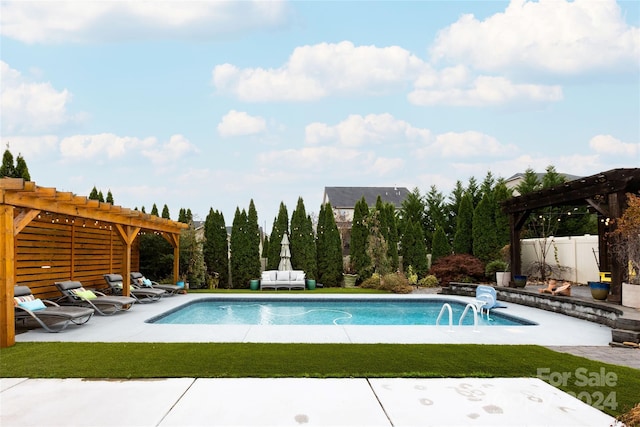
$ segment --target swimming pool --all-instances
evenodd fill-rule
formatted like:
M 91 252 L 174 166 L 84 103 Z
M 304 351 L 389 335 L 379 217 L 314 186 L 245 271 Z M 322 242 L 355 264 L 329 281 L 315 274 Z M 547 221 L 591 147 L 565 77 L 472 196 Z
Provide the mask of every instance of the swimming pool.
M 148 323 L 169 324 L 259 325 L 436 325 L 436 320 L 444 304 L 448 303 L 452 307 L 453 324 L 457 325 L 467 304 L 451 299 L 408 300 L 395 298 L 357 299 L 312 299 L 308 298 L 264 299 L 256 299 L 204 298 L 178 307 L 147 320 Z M 504 313 L 504 308 L 500 311 L 492 311 L 490 315 L 478 316 L 478 325 L 491 326 L 516 326 L 537 325 L 534 322 Z M 474 319 L 473 313 L 469 311 L 463 320 L 463 325 L 473 325 Z M 442 317 L 441 324 L 449 324 L 448 314 Z

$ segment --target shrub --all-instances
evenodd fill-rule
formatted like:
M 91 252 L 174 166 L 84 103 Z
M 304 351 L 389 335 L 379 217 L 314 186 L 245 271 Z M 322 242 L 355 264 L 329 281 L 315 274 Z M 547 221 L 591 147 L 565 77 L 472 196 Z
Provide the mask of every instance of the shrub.
M 370 277 L 364 280 L 360 285 L 361 288 L 370 289 L 379 289 L 381 284 L 380 275 L 377 273 L 372 273 L 374 274 Z
M 508 265 L 505 261 L 501 260 L 495 260 L 488 262 L 485 268 L 485 275 L 491 279 L 495 278 L 495 272 L 504 272 L 508 270 Z
M 433 288 L 431 287 L 436 287 L 439 285 L 439 281 L 437 277 L 433 275 L 427 275 L 419 281 L 419 286 L 424 287 Z
M 465 254 L 455 254 L 439 258 L 432 266 L 430 273 L 434 275 L 440 279 L 442 286 L 448 286 L 450 282 L 467 282 L 482 281 L 484 278 L 485 270 L 481 261 L 477 258 L 471 255 Z
M 413 291 L 413 287 L 409 283 L 406 277 L 401 273 L 390 273 L 383 276 L 380 282 L 380 289 L 392 292 L 401 294 L 410 293 Z
M 418 276 L 413 267 L 414 266 L 409 265 L 407 272 L 407 276 L 408 282 L 411 285 L 417 285 L 418 280 Z

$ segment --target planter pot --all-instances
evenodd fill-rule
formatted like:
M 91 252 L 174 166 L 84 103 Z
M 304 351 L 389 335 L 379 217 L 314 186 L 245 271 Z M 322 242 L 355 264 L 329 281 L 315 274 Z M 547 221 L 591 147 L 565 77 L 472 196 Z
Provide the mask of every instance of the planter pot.
M 356 287 L 356 282 L 358 275 L 356 274 L 345 274 L 347 273 L 343 274 L 344 283 L 344 287 L 348 288 L 352 288 Z
M 626 283 L 622 283 L 622 305 L 627 307 L 636 308 L 636 309 L 640 308 L 640 285 L 636 284 Z
M 253 290 L 258 290 L 259 288 L 259 280 L 257 279 L 254 279 L 250 280 L 250 289 Z
M 314 290 L 316 287 L 316 280 L 312 279 L 307 279 L 306 281 L 307 289 L 312 290 Z
M 606 300 L 609 294 L 610 290 L 610 283 L 606 282 L 588 282 L 591 292 L 592 297 L 597 300 Z
M 526 286 L 527 280 L 527 276 L 525 275 L 515 275 L 514 278 L 514 283 L 515 287 L 519 288 L 523 288 Z
M 508 287 L 510 282 L 511 277 L 511 273 L 509 272 L 496 272 L 496 285 L 499 286 L 504 287 Z

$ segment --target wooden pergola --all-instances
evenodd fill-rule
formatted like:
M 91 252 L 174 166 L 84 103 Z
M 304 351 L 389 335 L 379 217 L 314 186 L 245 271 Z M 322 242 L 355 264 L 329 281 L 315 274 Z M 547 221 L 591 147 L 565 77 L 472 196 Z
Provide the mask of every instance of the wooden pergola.
M 17 283 L 30 286 L 34 295 L 46 297 L 54 292 L 54 282 L 64 280 L 79 280 L 86 284 L 104 283 L 102 275 L 108 273 L 121 273 L 124 279 L 124 294 L 129 295 L 130 283 L 129 272 L 134 268 L 139 268 L 138 233 L 150 232 L 162 235 L 172 245 L 174 253 L 173 278 L 177 282 L 179 271 L 179 242 L 181 230 L 188 228 L 186 224 L 143 213 L 139 211 L 89 199 L 69 192 L 58 191 L 54 188 L 36 186 L 35 182 L 15 178 L 0 178 L 0 251 L 2 262 L 0 269 L 0 349 L 15 344 L 14 287 Z
M 615 303 L 621 303 L 621 286 L 626 266 L 621 265 L 617 259 L 609 254 L 607 242 L 607 233 L 613 230 L 615 226 L 615 220 L 622 216 L 626 207 L 626 193 L 640 193 L 640 168 L 622 169 L 611 170 L 587 177 L 571 181 L 549 188 L 530 193 L 509 199 L 503 202 L 503 209 L 510 217 L 510 254 L 512 275 L 520 275 L 522 270 L 521 257 L 520 232 L 531 213 L 538 209 L 556 206 L 588 206 L 596 212 L 598 217 L 599 255 L 601 271 L 610 271 L 612 278 L 610 295 L 608 300 Z

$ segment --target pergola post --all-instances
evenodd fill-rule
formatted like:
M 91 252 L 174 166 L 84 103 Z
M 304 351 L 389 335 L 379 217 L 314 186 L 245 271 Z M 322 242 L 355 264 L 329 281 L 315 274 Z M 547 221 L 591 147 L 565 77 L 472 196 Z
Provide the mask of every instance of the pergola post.
M 15 344 L 15 316 L 13 303 L 15 279 L 15 264 L 14 217 L 14 207 L 2 204 L 0 207 L 0 257 L 1 261 L 0 270 L 0 282 L 2 286 L 0 294 L 0 320 L 2 327 L 0 327 L 0 348 L 8 347 Z

